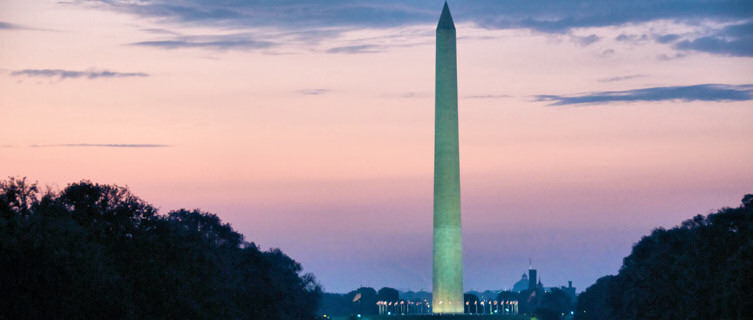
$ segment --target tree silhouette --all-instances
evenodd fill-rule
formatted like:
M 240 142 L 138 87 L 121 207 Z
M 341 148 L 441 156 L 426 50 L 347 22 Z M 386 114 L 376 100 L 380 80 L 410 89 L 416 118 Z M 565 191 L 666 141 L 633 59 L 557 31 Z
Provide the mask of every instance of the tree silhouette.
M 578 319 L 593 319 L 589 314 L 604 314 L 604 318 L 639 319 L 744 319 L 753 313 L 753 305 L 750 293 L 753 292 L 753 209 L 751 202 L 753 195 L 745 195 L 739 208 L 724 208 L 705 217 L 699 215 L 683 222 L 680 226 L 667 230 L 660 228 L 655 230 L 648 236 L 643 237 L 634 247 L 630 255 L 623 260 L 623 264 L 618 274 L 588 288 L 579 300 Z
M 598 279 L 595 284 L 589 287 L 577 297 L 577 306 L 575 311 L 577 320 L 604 320 L 617 319 L 612 313 L 613 310 L 611 301 L 612 299 L 612 295 L 611 291 L 614 286 L 612 282 L 615 276 L 608 275 Z
M 561 289 L 554 288 L 549 292 L 545 293 L 542 297 L 538 306 L 535 312 L 538 318 L 544 320 L 558 320 L 562 314 L 569 314 L 572 309 L 571 298 Z
M 378 301 L 386 301 L 391 302 L 398 301 L 399 299 L 399 291 L 393 288 L 386 287 L 382 287 L 377 293 L 377 297 Z
M 278 249 L 262 251 L 254 244 L 243 241 L 243 237 L 213 214 L 196 210 L 191 211 L 182 209 L 161 216 L 155 208 L 134 195 L 125 187 L 97 184 L 87 181 L 71 184 L 59 193 L 51 191 L 41 194 L 36 184 L 22 179 L 11 178 L 0 182 L 0 302 L 0 319 L 90 319 L 94 318 L 127 319 L 267 319 L 275 320 L 313 319 L 322 293 L 312 274 L 301 274 L 302 266 Z

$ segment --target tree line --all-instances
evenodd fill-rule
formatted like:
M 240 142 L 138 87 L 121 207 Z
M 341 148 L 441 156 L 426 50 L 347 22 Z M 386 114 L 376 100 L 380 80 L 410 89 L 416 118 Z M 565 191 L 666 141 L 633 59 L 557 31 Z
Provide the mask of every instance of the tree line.
M 641 319 L 720 319 L 724 320 L 749 319 L 753 313 L 753 194 L 748 194 L 742 200 L 742 206 L 735 208 L 724 208 L 706 216 L 698 215 L 669 230 L 658 228 L 635 244 L 630 255 L 624 258 L 622 266 L 617 275 L 610 275 L 601 278 L 578 297 L 576 315 L 578 320 Z
M 313 275 L 303 274 L 301 265 L 277 249 L 263 251 L 213 214 L 196 210 L 176 210 L 162 215 L 151 205 L 131 193 L 126 187 L 98 184 L 86 181 L 71 184 L 61 191 L 41 191 L 37 184 L 24 179 L 10 178 L 0 182 L 0 319 L 244 319 L 297 320 L 314 319 L 322 292 Z

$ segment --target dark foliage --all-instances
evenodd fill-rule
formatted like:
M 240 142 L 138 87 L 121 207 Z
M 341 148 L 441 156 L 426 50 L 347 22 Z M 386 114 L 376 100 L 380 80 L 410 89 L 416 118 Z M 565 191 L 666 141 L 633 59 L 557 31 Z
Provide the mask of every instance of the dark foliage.
M 559 320 L 564 315 L 569 314 L 572 308 L 571 298 L 561 289 L 554 288 L 549 292 L 545 293 L 542 297 L 538 306 L 535 311 L 537 318 L 543 320 Z
M 386 287 L 382 287 L 377 293 L 377 300 L 380 301 L 397 301 L 400 299 L 399 296 L 399 292 L 397 289 Z
M 368 287 L 362 287 L 348 293 L 344 297 L 347 301 L 351 301 L 352 314 L 373 315 L 378 314 L 377 297 L 377 292 L 375 289 Z
M 612 313 L 611 301 L 612 299 L 611 291 L 614 285 L 611 283 L 616 276 L 608 275 L 597 280 L 595 284 L 589 287 L 582 293 L 578 297 L 576 311 L 577 319 L 582 320 L 592 320 L 613 319 L 617 318 Z
M 559 313 L 564 313 L 568 312 L 572 310 L 572 304 L 570 298 L 564 290 L 558 288 L 554 288 L 549 292 L 545 293 L 543 297 L 539 307 L 549 308 L 558 312 Z
M 539 304 L 540 300 L 544 293 L 544 289 L 540 288 L 530 289 L 524 290 L 519 293 L 519 301 L 518 299 L 519 307 L 519 312 L 522 314 L 534 315 L 535 311 Z
M 320 306 L 318 313 L 323 315 L 334 316 L 344 316 L 354 313 L 351 305 L 352 301 L 347 301 L 343 294 L 333 293 L 329 293 L 326 292 L 322 294 Z
M 501 291 L 497 296 L 496 300 L 497 300 L 501 302 L 507 303 L 511 301 L 517 301 L 521 298 L 520 297 L 519 293 L 511 291 Z
M 377 292 L 375 289 L 368 287 L 361 287 L 345 294 L 327 293 L 323 293 L 322 302 L 318 313 L 333 316 L 357 316 L 358 314 L 365 315 L 377 315 L 379 311 L 377 301 L 386 301 L 392 303 L 399 303 L 400 301 L 398 290 L 392 288 L 384 287 Z
M 743 199 L 743 205 L 737 208 L 725 208 L 707 216 L 697 216 L 672 229 L 656 229 L 634 246 L 631 254 L 623 260 L 623 265 L 617 276 L 602 278 L 578 298 L 578 319 L 748 319 L 753 313 L 753 204 L 753 195 L 746 195 Z
M 275 319 L 284 320 L 313 319 L 322 293 L 312 274 L 301 274 L 301 266 L 279 250 L 261 251 L 252 243 L 243 242 L 243 237 L 215 215 L 197 210 L 177 210 L 161 216 L 157 210 L 122 187 L 96 184 L 86 181 L 72 184 L 59 193 L 52 192 L 40 193 L 36 185 L 21 179 L 0 180 L 0 302 L 0 319 Z

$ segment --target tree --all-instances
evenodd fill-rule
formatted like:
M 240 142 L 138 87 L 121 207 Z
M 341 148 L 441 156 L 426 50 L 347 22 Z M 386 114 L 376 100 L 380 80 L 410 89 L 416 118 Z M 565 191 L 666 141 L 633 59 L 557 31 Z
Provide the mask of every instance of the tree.
M 33 183 L 27 182 L 26 178 L 17 179 L 14 177 L 9 177 L 9 179 L 4 181 L 0 181 L 0 214 L 7 219 L 12 216 L 19 216 L 24 217 L 29 215 L 32 206 L 38 203 L 38 192 L 37 182 Z
M 128 285 L 120 282 L 120 277 L 106 247 L 92 240 L 91 233 L 74 220 L 65 206 L 59 202 L 56 194 L 49 192 L 40 198 L 36 184 L 27 183 L 25 179 L 12 179 L 0 182 L 0 288 L 0 318 L 65 318 L 69 319 L 88 318 L 130 318 L 133 305 L 127 293 L 131 290 Z
M 347 301 L 343 294 L 331 293 L 322 293 L 320 305 L 318 310 L 318 314 L 332 316 L 346 316 L 352 313 L 350 302 L 352 301 Z
M 724 208 L 705 217 L 700 215 L 685 221 L 681 225 L 668 230 L 661 228 L 656 229 L 648 236 L 643 237 L 634 247 L 630 255 L 625 258 L 618 274 L 614 277 L 590 287 L 586 291 L 603 292 L 600 296 L 596 294 L 585 296 L 579 304 L 579 318 L 588 319 L 581 311 L 590 312 L 588 308 L 613 316 L 618 314 L 620 319 L 744 319 L 746 315 L 753 314 L 753 305 L 750 301 L 753 276 L 751 260 L 753 256 L 753 195 L 745 195 L 739 208 Z
M 540 319 L 545 320 L 556 320 L 560 319 L 560 316 L 564 314 L 569 314 L 572 309 L 571 300 L 567 293 L 560 289 L 554 288 L 549 292 L 545 293 L 542 297 L 540 302 L 535 312 L 536 316 Z
M 393 288 L 386 287 L 382 287 L 377 293 L 377 297 L 378 301 L 398 301 L 399 299 L 399 291 Z
M 581 320 L 606 320 L 619 319 L 614 316 L 613 317 L 611 300 L 612 295 L 611 291 L 613 286 L 611 282 L 612 282 L 615 276 L 608 275 L 598 279 L 595 284 L 589 287 L 577 297 L 577 304 L 575 312 L 576 319 Z
M 106 318 L 111 319 L 205 319 L 209 318 L 236 319 L 304 320 L 314 319 L 322 290 L 312 274 L 302 274 L 302 266 L 278 249 L 262 251 L 252 243 L 244 242 L 242 236 L 213 214 L 196 210 L 190 211 L 182 209 L 161 216 L 154 207 L 132 194 L 127 188 L 81 181 L 70 185 L 59 193 L 50 191 L 40 196 L 37 186 L 22 179 L 0 180 L 0 304 L 0 318 L 45 319 L 53 318 L 74 319 Z
M 106 241 L 118 242 L 124 238 L 132 238 L 142 225 L 146 225 L 156 218 L 157 210 L 147 203 L 134 195 L 125 187 L 96 184 L 85 180 L 78 183 L 73 183 L 60 193 L 57 200 L 68 209 L 71 216 L 80 224 L 88 228 L 99 240 Z
M 540 298 L 544 293 L 542 289 L 527 289 L 519 293 L 519 298 L 518 303 L 519 313 L 532 315 L 538 306 Z
M 750 293 L 753 293 L 753 239 L 740 248 L 727 262 L 729 268 L 724 277 L 723 283 L 727 290 L 721 292 L 723 302 L 721 315 L 723 319 L 743 319 L 753 314 L 753 298 Z M 746 207 L 751 209 L 751 206 Z
M 747 194 L 743 197 L 742 201 L 743 207 L 747 209 L 751 208 L 753 205 L 753 194 Z
M 345 295 L 345 299 L 351 303 L 351 309 L 353 314 L 372 315 L 378 314 L 377 297 L 377 293 L 375 289 L 368 287 L 362 287 L 350 292 Z

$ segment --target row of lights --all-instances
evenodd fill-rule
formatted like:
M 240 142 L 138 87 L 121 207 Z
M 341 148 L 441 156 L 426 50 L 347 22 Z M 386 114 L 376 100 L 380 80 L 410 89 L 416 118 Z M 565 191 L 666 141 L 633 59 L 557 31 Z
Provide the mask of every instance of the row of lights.
M 486 301 L 490 305 L 506 304 L 517 305 L 519 301 L 511 301 L 507 302 L 494 300 L 495 301 L 487 301 L 485 300 L 480 303 L 482 305 L 484 305 Z M 396 300 L 393 304 L 393 302 L 382 301 L 378 301 L 376 305 L 383 305 L 387 306 L 398 305 L 398 304 L 403 305 L 407 301 L 400 301 L 399 304 Z M 416 302 L 408 301 L 408 304 L 413 305 L 422 305 L 422 302 Z M 475 301 L 474 304 L 478 305 L 480 301 Z M 443 304 L 443 301 L 439 301 L 438 304 Z M 465 302 L 465 305 L 469 305 L 469 302 Z M 452 304 L 452 300 L 447 303 Z M 426 305 L 430 306 L 427 302 Z
M 406 301 L 400 301 L 399 304 L 396 300 L 393 304 L 393 302 L 382 301 L 378 301 L 377 304 L 378 305 L 384 305 L 389 306 L 401 304 L 401 305 L 406 303 Z M 414 305 L 422 305 L 422 302 L 416 302 L 408 301 L 407 304 Z M 426 303 L 427 306 L 430 306 L 428 305 L 430 304 Z
M 506 303 L 504 301 L 500 301 L 499 303 L 500 305 L 505 304 L 517 305 L 518 303 L 518 301 L 510 301 Z M 498 301 L 494 300 L 496 301 L 488 301 L 488 305 L 497 305 L 498 303 Z M 480 302 L 480 304 L 483 305 L 485 304 L 486 300 Z M 479 304 L 478 300 L 473 303 L 475 304 Z M 464 304 L 469 305 L 469 301 Z
M 431 304 L 426 300 L 422 302 L 407 301 L 403 300 L 404 301 L 379 301 L 376 303 L 380 308 L 380 314 L 392 315 L 392 311 L 403 314 L 407 313 L 416 313 L 415 307 L 412 312 L 410 306 L 420 307 L 421 309 L 418 313 L 430 312 Z M 486 311 L 485 305 L 489 305 L 489 313 L 499 313 L 499 308 L 504 308 L 503 312 L 508 313 L 510 312 L 517 313 L 518 301 L 513 300 L 513 301 L 484 300 L 482 301 L 474 301 L 473 305 L 469 301 L 464 303 L 470 313 L 470 305 L 476 306 L 476 313 L 478 313 L 478 309 L 479 303 L 482 307 Z M 456 304 L 463 304 L 459 301 L 455 301 Z M 443 304 L 443 300 L 436 303 L 439 304 Z M 448 304 L 452 304 L 454 301 L 448 301 Z M 496 306 L 497 310 L 492 309 Z

